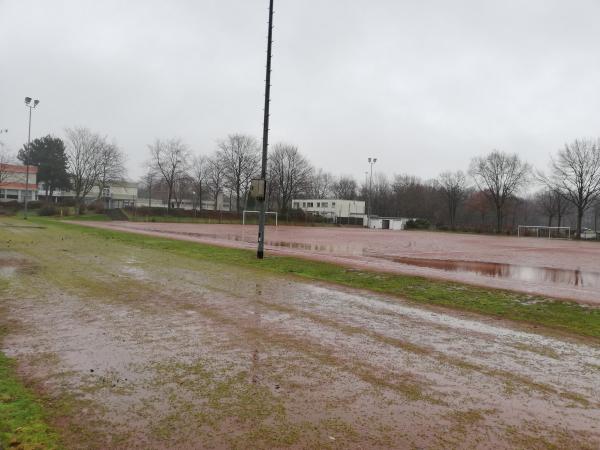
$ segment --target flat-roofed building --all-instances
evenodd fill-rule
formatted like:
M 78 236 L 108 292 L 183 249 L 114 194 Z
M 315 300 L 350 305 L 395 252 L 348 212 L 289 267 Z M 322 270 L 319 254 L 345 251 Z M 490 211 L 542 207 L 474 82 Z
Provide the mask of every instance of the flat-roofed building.
M 335 222 L 339 219 L 358 218 L 362 219 L 365 213 L 365 202 L 357 200 L 327 199 L 295 199 L 291 201 L 293 209 L 299 209 L 309 213 L 330 218 Z
M 84 199 L 84 203 L 88 204 L 98 200 L 105 201 L 105 207 L 109 209 L 127 207 L 134 207 L 137 201 L 138 193 L 137 183 L 124 181 L 114 182 L 100 191 L 99 186 L 94 186 Z M 66 199 L 74 199 L 75 193 L 69 190 L 54 190 L 52 194 L 52 200 L 57 202 Z M 45 196 L 45 186 L 40 182 L 38 194 L 41 197 Z
M 16 201 L 22 203 L 25 201 L 25 197 L 27 192 L 28 201 L 32 201 L 37 200 L 37 166 L 29 166 L 28 176 L 27 173 L 27 166 L 23 165 L 4 164 L 0 164 L 0 202 Z

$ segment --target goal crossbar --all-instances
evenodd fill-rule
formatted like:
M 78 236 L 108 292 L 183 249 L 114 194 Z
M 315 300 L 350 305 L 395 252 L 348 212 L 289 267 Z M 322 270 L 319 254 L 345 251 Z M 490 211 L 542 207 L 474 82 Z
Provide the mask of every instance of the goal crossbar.
M 260 211 L 252 210 L 244 210 L 243 213 L 243 219 L 242 224 L 245 225 L 245 221 L 246 215 L 247 213 L 251 213 L 260 214 Z M 264 213 L 266 214 L 269 215 L 274 215 L 275 217 L 275 225 L 277 228 L 278 224 L 278 213 L 274 211 L 268 211 Z
M 571 227 L 562 227 L 544 226 L 532 226 L 518 225 L 518 238 L 525 234 L 524 232 L 528 230 L 535 230 L 535 237 L 546 237 L 550 239 L 553 238 L 552 233 L 554 231 L 558 231 L 558 236 L 560 236 L 561 229 L 566 231 L 566 236 L 561 238 L 570 239 L 571 235 Z

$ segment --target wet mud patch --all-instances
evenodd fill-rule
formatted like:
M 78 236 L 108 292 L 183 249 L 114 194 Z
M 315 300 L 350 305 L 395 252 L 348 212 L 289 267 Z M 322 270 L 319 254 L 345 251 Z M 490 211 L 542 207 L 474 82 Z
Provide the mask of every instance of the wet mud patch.
M 0 278 L 9 279 L 19 275 L 31 275 L 35 274 L 38 268 L 37 264 L 30 261 L 19 256 L 17 256 L 0 252 Z

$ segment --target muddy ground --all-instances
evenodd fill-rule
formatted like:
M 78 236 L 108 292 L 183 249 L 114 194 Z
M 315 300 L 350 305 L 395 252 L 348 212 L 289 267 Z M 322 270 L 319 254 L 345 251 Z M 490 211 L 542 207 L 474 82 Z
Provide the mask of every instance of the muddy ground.
M 281 227 L 267 227 L 266 238 L 266 249 L 272 252 L 334 262 L 355 267 L 436 278 L 573 300 L 591 304 L 600 304 L 600 244 L 596 242 L 578 242 L 554 239 L 509 237 L 411 231 L 370 230 L 358 228 L 322 227 Z M 84 225 L 149 234 L 240 248 L 255 248 L 257 237 L 257 226 L 167 223 L 114 222 L 81 222 Z
M 594 342 L 533 334 L 496 320 L 417 307 L 395 298 L 319 284 L 313 284 L 131 246 L 59 229 L 0 228 L 0 326 L 8 330 L 0 349 L 19 361 L 19 374 L 48 402 L 52 423 L 59 429 L 68 448 L 550 448 L 599 448 L 600 441 L 600 348 Z

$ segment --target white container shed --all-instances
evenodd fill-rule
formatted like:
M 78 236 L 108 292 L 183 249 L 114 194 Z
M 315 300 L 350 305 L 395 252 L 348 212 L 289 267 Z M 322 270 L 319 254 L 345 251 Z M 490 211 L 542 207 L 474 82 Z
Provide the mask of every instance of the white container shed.
M 363 226 L 373 229 L 386 229 L 399 231 L 400 230 L 405 230 L 406 224 L 410 219 L 406 218 L 379 217 L 371 216 L 370 221 L 366 215 L 363 220 Z

